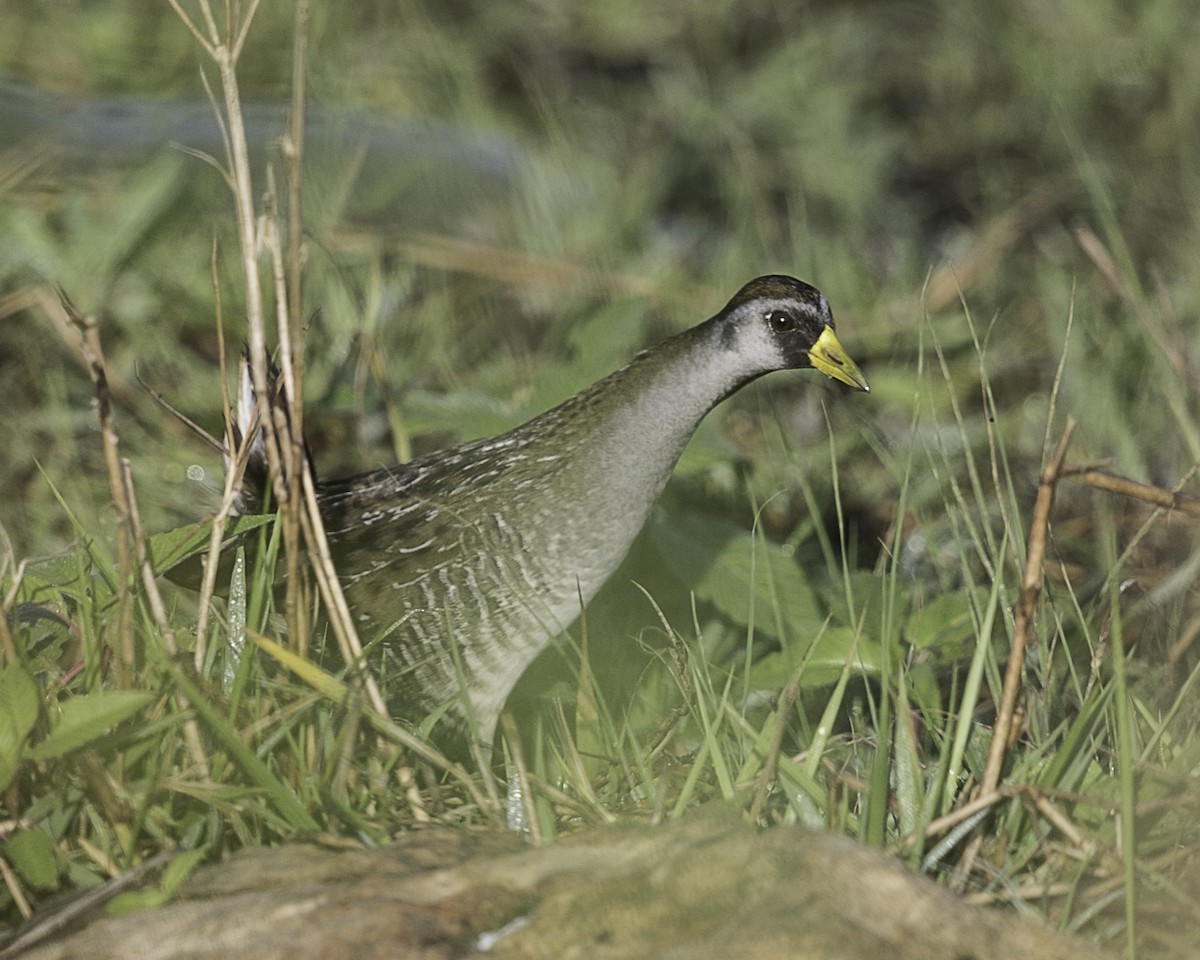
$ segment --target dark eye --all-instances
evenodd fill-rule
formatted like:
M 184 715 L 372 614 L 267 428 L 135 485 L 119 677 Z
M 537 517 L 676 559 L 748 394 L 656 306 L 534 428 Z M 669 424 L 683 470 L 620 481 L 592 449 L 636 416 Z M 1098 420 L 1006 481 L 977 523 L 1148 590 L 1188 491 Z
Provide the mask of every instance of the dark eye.
M 769 326 L 773 332 L 785 332 L 794 328 L 795 324 L 795 319 L 792 314 L 784 310 L 773 310 L 767 314 L 766 319 Z

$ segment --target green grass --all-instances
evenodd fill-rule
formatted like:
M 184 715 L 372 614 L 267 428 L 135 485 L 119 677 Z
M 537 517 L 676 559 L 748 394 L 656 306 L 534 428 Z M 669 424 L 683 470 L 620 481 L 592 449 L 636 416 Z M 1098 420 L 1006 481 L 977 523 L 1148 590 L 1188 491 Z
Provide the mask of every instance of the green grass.
M 556 7 L 407 5 L 403 12 L 314 10 L 309 66 L 314 99 L 428 118 L 502 138 L 518 161 L 503 175 L 483 174 L 470 147 L 438 162 L 355 166 L 352 149 L 309 152 L 304 373 L 307 427 L 325 473 L 363 468 L 512 425 L 583 387 L 659 335 L 705 316 L 749 276 L 778 269 L 817 282 L 833 302 L 841 337 L 872 380 L 871 397 L 843 396 L 802 376 L 777 376 L 741 394 L 703 426 L 634 554 L 539 678 L 529 680 L 510 766 L 524 779 L 529 828 L 543 838 L 612 817 L 672 818 L 713 799 L 735 803 L 758 821 L 820 824 L 889 848 L 974 898 L 1008 905 L 1137 957 L 1185 957 L 1197 931 L 1194 774 L 1200 755 L 1195 628 L 1196 522 L 1064 479 L 1057 485 L 1022 685 L 1022 722 L 983 820 L 955 822 L 982 778 L 1013 631 L 1039 473 L 1070 417 L 1078 422 L 1067 459 L 1186 492 L 1200 454 L 1194 383 L 1200 289 L 1193 266 L 1200 77 L 1189 7 L 1176 0 L 1120 8 L 1081 0 L 1049 7 L 931 2 L 920 4 L 707 5 L 690 10 Z M 295 674 L 261 636 L 288 647 L 270 594 L 271 558 L 245 571 L 245 602 L 215 603 L 201 664 L 193 664 L 196 596 L 163 583 L 173 651 L 143 583 L 122 565 L 89 379 L 52 287 L 99 316 L 118 430 L 146 531 L 170 531 L 215 510 L 220 463 L 139 389 L 139 376 L 212 431 L 221 430 L 212 249 L 229 343 L 243 339 L 244 296 L 229 195 L 192 156 L 102 150 L 68 163 L 29 145 L 0 156 L 0 400 L 9 411 L 0 479 L 0 600 L 52 609 L 64 622 L 18 617 L 0 635 L 0 922 L 176 846 L 210 856 L 323 831 L 377 842 L 421 820 L 499 823 L 504 786 L 486 769 L 450 776 L 414 751 L 410 731 L 378 721 L 340 680 Z M 22 3 L 0 45 L 0 72 L 72 95 L 201 97 L 195 47 L 168 7 L 115 1 L 77 5 Z M 251 31 L 240 84 L 247 101 L 288 96 L 291 11 L 266 3 Z M 132 643 L 132 676 L 121 679 L 121 637 Z

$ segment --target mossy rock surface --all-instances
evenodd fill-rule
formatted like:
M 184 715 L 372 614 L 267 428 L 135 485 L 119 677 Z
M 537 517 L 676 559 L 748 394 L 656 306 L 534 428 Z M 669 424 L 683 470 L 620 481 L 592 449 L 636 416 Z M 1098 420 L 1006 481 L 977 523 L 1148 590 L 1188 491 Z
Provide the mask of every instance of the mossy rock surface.
M 842 837 L 786 827 L 753 832 L 735 814 L 702 813 L 668 826 L 619 826 L 583 832 L 550 847 L 530 848 L 514 835 L 437 828 L 406 834 L 384 850 L 330 849 L 310 844 L 247 850 L 197 872 L 174 902 L 157 910 L 95 921 L 81 931 L 23 954 L 30 960 L 239 957 L 243 960 L 307 960 L 311 958 L 452 958 L 472 956 L 603 960 L 728 957 L 827 960 L 872 957 L 931 960 L 1097 960 L 1103 955 L 1085 943 L 1030 924 L 1002 911 L 972 907 L 878 851 L 865 849 Z

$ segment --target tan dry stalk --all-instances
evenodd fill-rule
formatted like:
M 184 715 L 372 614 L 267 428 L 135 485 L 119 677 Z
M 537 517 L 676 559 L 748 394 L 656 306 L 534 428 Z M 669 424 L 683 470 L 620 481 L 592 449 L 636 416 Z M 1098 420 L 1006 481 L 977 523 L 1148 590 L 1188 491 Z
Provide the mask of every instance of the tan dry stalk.
M 1005 787 L 986 795 L 978 796 L 942 816 L 929 821 L 920 834 L 911 834 L 905 838 L 901 845 L 901 849 L 908 849 L 917 841 L 918 835 L 927 840 L 946 832 L 980 812 L 1018 793 L 1017 788 Z
M 1101 490 L 1115 493 L 1168 510 L 1173 510 L 1200 519 L 1200 499 L 1160 487 L 1142 483 L 1102 471 L 1093 467 L 1064 467 L 1061 475 Z
M 3 879 L 5 886 L 13 900 L 14 904 L 24 920 L 28 920 L 33 914 L 33 908 L 25 895 L 20 882 L 15 872 L 8 864 L 6 859 L 0 857 L 0 879 Z
M 286 169 L 288 185 L 287 225 L 288 229 L 287 260 L 289 269 L 287 291 L 287 301 L 290 315 L 298 326 L 304 316 L 303 287 L 302 175 L 303 171 L 309 5 L 308 0 L 297 0 L 294 25 L 294 32 L 291 122 L 288 134 L 284 141 L 283 152 L 287 160 Z M 303 342 L 301 337 L 297 342 L 302 348 Z M 302 363 L 297 370 L 298 375 L 302 370 Z M 296 397 L 303 396 L 298 390 Z
M 1097 235 L 1085 225 L 1079 223 L 1074 229 L 1077 242 L 1115 294 L 1129 307 L 1155 343 L 1179 378 L 1186 378 L 1185 354 L 1173 340 L 1166 328 L 1142 296 L 1138 295 L 1126 280 L 1112 254 Z
M 17 651 L 9 629 L 7 617 L 14 608 L 18 591 L 24 576 L 25 564 L 23 561 L 17 565 L 8 594 L 0 599 L 0 666 L 19 662 Z
M 936 268 L 925 285 L 922 295 L 923 309 L 937 313 L 959 301 L 966 293 L 994 273 L 997 265 L 1004 262 L 1004 254 L 1012 248 L 1051 212 L 1058 198 L 1058 191 L 1050 183 L 1038 183 L 1007 210 L 980 231 L 974 244 L 965 254 Z M 897 314 L 907 316 L 909 311 L 900 310 Z
M 60 290 L 60 299 L 63 310 L 80 333 L 82 354 L 93 383 L 96 407 L 101 430 L 102 449 L 110 491 L 117 516 L 116 543 L 118 566 L 115 677 L 118 686 L 127 689 L 132 687 L 135 657 L 131 618 L 131 585 L 134 559 L 130 539 L 130 513 L 119 453 L 118 435 L 113 422 L 106 370 L 95 316 L 83 316 Z
M 1073 417 L 1068 417 L 1060 442 L 1042 470 L 1028 536 L 1024 569 L 1014 617 L 1014 632 L 1006 666 L 1001 697 L 979 792 L 983 796 L 994 793 L 999 782 L 1002 766 L 1012 735 L 1024 664 L 1036 602 L 1041 590 L 1044 557 L 1050 518 L 1056 485 L 1062 473 L 1064 460 L 1076 425 Z
M 207 649 L 207 624 L 215 588 L 222 542 L 226 524 L 233 510 L 249 456 L 249 432 L 237 450 L 231 451 L 229 438 L 233 436 L 233 416 L 228 389 L 226 347 L 217 256 L 217 245 L 214 238 L 210 253 L 210 276 L 212 280 L 218 341 L 218 361 L 220 373 L 225 444 L 224 449 L 228 455 L 222 497 L 218 510 L 212 521 L 209 543 L 203 562 L 203 575 L 199 598 L 199 606 L 194 663 L 198 672 L 202 671 Z
M 1005 757 L 1016 731 L 1019 698 L 1022 688 L 1022 676 L 1035 605 L 1041 589 L 1046 541 L 1056 485 L 1062 474 L 1065 457 L 1076 423 L 1069 415 L 1062 436 L 1054 453 L 1043 465 L 1026 545 L 1026 558 L 1014 618 L 1014 630 L 984 771 L 974 797 L 977 802 L 990 801 L 998 796 L 998 787 Z M 982 834 L 975 832 L 955 871 L 954 888 L 960 892 L 973 867 L 983 841 Z
M 118 434 L 113 419 L 107 384 L 106 364 L 96 318 L 79 312 L 64 294 L 62 298 L 62 308 L 81 333 L 82 349 L 93 383 L 109 485 L 118 519 L 117 536 L 118 560 L 118 645 L 116 663 L 117 683 L 124 688 L 133 687 L 135 656 L 131 617 L 132 597 L 131 588 L 135 561 L 167 655 L 174 656 L 177 652 L 173 630 L 169 626 L 141 524 L 128 462 L 120 457 Z M 196 721 L 191 717 L 189 703 L 183 693 L 175 692 L 173 696 L 180 714 L 186 718 L 183 724 L 184 737 L 193 762 L 204 778 L 208 777 L 207 757 Z
M 300 485 L 299 472 L 305 469 L 304 461 L 302 411 L 298 363 L 292 348 L 293 334 L 287 300 L 283 294 L 286 282 L 279 226 L 275 179 L 272 168 L 267 169 L 268 184 L 266 210 L 262 220 L 262 243 L 269 257 L 276 309 L 277 339 L 279 346 L 279 364 L 287 410 L 282 410 L 270 403 L 267 408 L 274 419 L 274 429 L 281 445 L 280 461 L 285 472 L 286 497 L 280 502 L 279 521 L 283 526 L 283 541 L 285 545 L 286 583 L 285 615 L 291 644 L 302 656 L 308 654 L 308 622 L 306 605 L 303 601 L 300 559 Z
M 239 23 L 231 22 L 231 7 L 227 3 L 224 35 L 217 25 L 209 0 L 198 0 L 204 30 L 181 8 L 179 0 L 166 0 L 217 68 L 220 76 L 224 113 L 217 112 L 227 152 L 225 174 L 233 192 L 245 284 L 251 376 L 257 396 L 258 413 L 274 496 L 281 515 L 285 554 L 289 572 L 297 572 L 301 529 L 329 620 L 346 662 L 355 668 L 371 705 L 383 720 L 389 715 L 377 685 L 362 660 L 362 648 L 333 566 L 315 497 L 315 480 L 303 455 L 298 367 L 293 349 L 293 326 L 298 324 L 289 307 L 276 219 L 269 210 L 260 231 L 254 214 L 252 181 L 236 71 L 237 62 L 259 2 L 253 0 Z M 276 294 L 279 359 L 290 416 L 277 416 L 270 407 L 262 284 L 257 270 L 260 241 L 270 256 Z M 299 576 L 287 576 L 289 624 L 294 643 L 304 643 L 298 594 Z M 293 115 L 292 136 L 302 135 L 301 116 Z M 292 263 L 292 282 L 298 300 L 298 262 Z M 300 257 L 298 233 L 294 233 L 294 256 Z M 294 69 L 303 70 L 302 46 Z M 299 158 L 299 140 L 291 146 Z M 298 10 L 298 24 L 307 20 Z

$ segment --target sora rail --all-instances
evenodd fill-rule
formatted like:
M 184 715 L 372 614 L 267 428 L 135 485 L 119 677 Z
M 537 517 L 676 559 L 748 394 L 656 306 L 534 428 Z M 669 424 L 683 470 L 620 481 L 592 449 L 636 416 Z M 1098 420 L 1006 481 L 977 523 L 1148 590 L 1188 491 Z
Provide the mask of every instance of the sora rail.
M 867 392 L 867 381 L 837 341 L 830 305 L 817 289 L 789 276 L 771 275 L 750 281 L 713 317 L 638 354 L 628 364 L 554 408 L 505 433 L 456 445 L 394 467 L 320 484 L 318 498 L 336 568 L 371 665 L 395 716 L 416 723 L 439 711 L 434 739 L 460 747 L 471 729 L 490 748 L 500 710 L 513 687 L 531 661 L 570 625 L 624 558 L 699 422 L 715 405 L 746 384 L 771 371 L 808 368 Z M 246 476 L 265 478 L 263 465 L 251 465 Z M 254 403 L 241 403 L 244 430 Z M 245 491 L 251 503 L 259 491 Z

